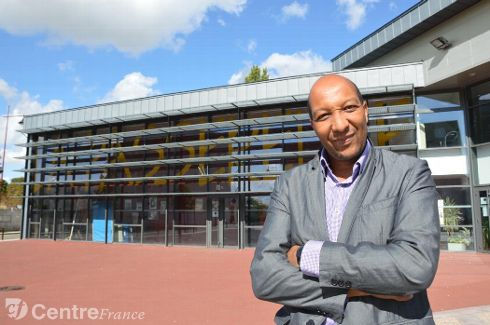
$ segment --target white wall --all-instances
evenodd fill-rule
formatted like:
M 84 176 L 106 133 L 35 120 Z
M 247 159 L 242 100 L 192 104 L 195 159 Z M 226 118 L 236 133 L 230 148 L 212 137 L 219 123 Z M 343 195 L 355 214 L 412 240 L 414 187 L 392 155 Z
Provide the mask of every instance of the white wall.
M 433 175 L 464 175 L 468 173 L 466 157 L 464 149 L 442 149 L 438 150 L 419 150 L 419 158 L 424 159 L 428 162 L 429 167 L 431 170 Z
M 424 69 L 427 85 L 429 85 L 485 63 L 490 62 L 490 1 L 485 0 L 472 6 L 445 22 L 437 26 L 369 64 L 369 66 L 374 66 L 412 62 L 424 61 Z M 429 41 L 441 36 L 445 38 L 453 45 L 447 50 L 436 50 Z
M 477 147 L 477 162 L 478 174 L 479 184 L 490 184 L 490 144 L 488 144 L 481 146 Z

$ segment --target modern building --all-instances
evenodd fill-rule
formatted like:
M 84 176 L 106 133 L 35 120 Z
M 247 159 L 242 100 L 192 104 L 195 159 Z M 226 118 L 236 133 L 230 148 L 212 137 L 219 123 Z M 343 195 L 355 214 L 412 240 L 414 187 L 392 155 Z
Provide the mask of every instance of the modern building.
M 25 191 L 22 230 L 23 238 L 51 238 L 92 241 L 240 247 L 254 246 L 264 221 L 275 178 L 284 171 L 306 162 L 317 153 L 320 145 L 309 123 L 306 102 L 311 85 L 324 73 L 276 79 L 262 82 L 219 87 L 111 103 L 28 116 L 23 119 L 23 131 L 27 136 L 25 162 Z M 441 247 L 446 249 L 448 241 L 468 241 L 467 250 L 489 251 L 488 207 L 490 191 L 490 21 L 490 0 L 426 0 L 420 2 L 360 41 L 333 59 L 334 71 L 355 81 L 369 105 L 369 136 L 375 146 L 426 159 L 431 169 L 440 195 L 439 205 L 442 227 Z

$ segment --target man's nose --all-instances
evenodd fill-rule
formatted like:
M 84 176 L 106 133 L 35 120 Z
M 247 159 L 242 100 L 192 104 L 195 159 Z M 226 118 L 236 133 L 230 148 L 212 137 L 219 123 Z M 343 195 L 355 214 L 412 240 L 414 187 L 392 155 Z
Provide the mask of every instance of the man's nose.
M 337 111 L 332 114 L 332 131 L 338 133 L 344 133 L 348 130 L 349 124 L 342 111 Z

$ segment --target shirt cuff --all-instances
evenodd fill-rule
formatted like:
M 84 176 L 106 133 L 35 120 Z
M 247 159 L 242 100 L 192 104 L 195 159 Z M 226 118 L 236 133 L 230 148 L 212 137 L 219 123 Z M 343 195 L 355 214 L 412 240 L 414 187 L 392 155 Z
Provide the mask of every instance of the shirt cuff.
M 324 242 L 320 241 L 310 240 L 304 246 L 301 254 L 300 263 L 300 270 L 306 275 L 319 278 L 320 268 L 320 252 Z

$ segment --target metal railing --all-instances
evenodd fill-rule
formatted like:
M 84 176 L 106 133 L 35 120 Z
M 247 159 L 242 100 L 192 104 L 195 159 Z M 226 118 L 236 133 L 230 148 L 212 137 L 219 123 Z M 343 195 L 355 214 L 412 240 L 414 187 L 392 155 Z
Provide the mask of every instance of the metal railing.
M 10 237 L 15 236 L 19 236 L 20 239 L 20 231 L 5 231 L 5 228 L 0 228 L 0 240 L 5 240 L 5 236 L 9 237 L 8 239 L 12 239 Z
M 89 224 L 89 220 L 88 217 L 85 223 L 79 223 L 72 221 L 74 222 L 62 222 L 62 227 L 63 239 L 66 239 L 66 236 L 65 227 L 70 227 L 71 225 L 70 235 L 68 240 L 72 240 L 71 239 L 73 235 L 74 227 L 77 226 L 84 226 L 85 228 L 85 240 L 88 241 Z
M 201 224 L 195 224 L 196 211 L 194 210 L 173 210 L 172 219 L 172 246 L 175 246 L 175 230 L 178 229 L 190 229 L 201 228 L 206 229 L 206 233 L 207 233 L 208 226 L 207 223 L 203 225 Z M 190 224 L 178 224 L 175 222 L 176 216 L 179 213 L 189 213 L 192 212 L 193 214 L 194 219 L 194 223 Z M 206 247 L 209 247 L 210 243 L 206 239 Z M 206 234 L 206 238 L 208 238 L 208 235 Z
M 196 230 L 199 236 L 202 235 L 206 238 L 204 243 L 206 247 L 223 247 L 225 237 L 224 232 L 226 229 L 226 221 L 218 218 L 210 218 L 207 210 L 198 211 L 194 210 L 171 210 L 172 214 L 169 221 L 168 209 L 164 209 L 164 213 L 163 228 L 164 226 L 163 242 L 166 247 L 176 245 L 176 241 L 179 236 L 178 231 L 183 230 L 185 235 L 196 235 L 185 232 L 185 230 Z M 46 221 L 46 218 L 39 217 L 39 221 L 33 221 L 29 216 L 27 224 L 27 238 L 40 238 L 43 236 L 57 241 L 57 234 L 61 233 L 62 240 L 72 240 L 74 236 L 74 230 L 77 226 L 85 228 L 84 240 L 89 241 L 90 218 L 87 218 L 85 222 L 64 222 L 64 220 L 58 224 L 56 210 L 53 210 L 52 226 L 47 234 L 42 232 L 42 226 L 47 226 L 46 222 L 51 223 L 51 220 Z M 139 239 L 140 244 L 144 242 L 145 234 L 145 219 L 141 218 L 139 223 L 112 223 L 112 234 L 113 238 L 112 242 L 120 242 L 125 241 L 126 234 L 130 234 L 131 238 L 129 241 L 133 242 L 133 235 L 138 233 L 131 231 L 135 228 L 140 230 Z M 264 227 L 261 225 L 248 225 L 241 215 L 240 210 L 237 210 L 237 221 L 236 225 L 237 237 L 237 241 L 236 245 L 240 248 L 245 248 L 245 232 L 251 229 L 260 230 Z M 37 225 L 36 233 L 32 233 L 32 225 Z M 121 237 L 121 228 L 128 232 Z M 1 235 L 3 240 L 5 231 L 1 230 Z M 172 227 L 170 235 L 169 233 L 169 226 Z M 214 243 L 213 238 L 219 240 Z M 67 227 L 72 227 L 68 232 Z M 61 224 L 61 231 L 58 230 Z M 212 233 L 218 230 L 217 234 Z M 80 235 L 83 236 L 83 230 Z M 172 236 L 171 240 L 168 235 Z
M 32 218 L 28 218 L 28 223 L 27 230 L 28 238 L 32 238 L 31 235 L 31 225 L 38 225 L 38 234 L 37 238 L 41 238 L 41 231 L 42 217 L 40 217 L 38 222 L 35 222 L 30 219 Z
M 143 243 L 144 227 L 144 220 L 145 219 L 141 218 L 141 222 L 138 224 L 127 224 L 121 223 L 119 224 L 113 223 L 112 232 L 114 238 L 115 230 L 115 228 L 125 228 L 123 227 L 132 228 L 140 228 L 141 232 L 140 239 L 140 243 Z

